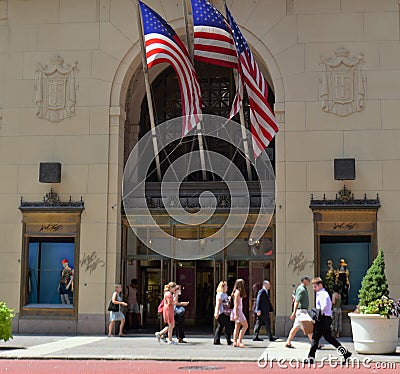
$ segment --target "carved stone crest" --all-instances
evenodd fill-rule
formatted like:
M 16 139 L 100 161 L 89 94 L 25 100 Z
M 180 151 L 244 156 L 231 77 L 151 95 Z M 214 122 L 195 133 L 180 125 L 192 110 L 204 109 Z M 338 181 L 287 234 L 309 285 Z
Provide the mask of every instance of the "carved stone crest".
M 346 116 L 352 113 L 362 111 L 365 105 L 366 79 L 364 73 L 361 69 L 361 64 L 364 63 L 364 56 L 362 52 L 356 57 L 349 57 L 350 53 L 346 48 L 338 48 L 335 52 L 336 57 L 330 58 L 325 58 L 321 56 L 321 63 L 323 66 L 323 72 L 320 81 L 320 94 L 322 109 L 327 112 L 331 112 L 340 116 Z
M 64 66 L 64 59 L 57 54 L 51 60 L 51 64 L 43 66 L 39 63 L 36 73 L 36 90 L 35 103 L 37 107 L 36 115 L 40 118 L 47 119 L 52 122 L 58 122 L 66 118 L 74 116 L 75 110 L 77 85 L 76 81 L 77 61 L 72 65 L 68 65 Z

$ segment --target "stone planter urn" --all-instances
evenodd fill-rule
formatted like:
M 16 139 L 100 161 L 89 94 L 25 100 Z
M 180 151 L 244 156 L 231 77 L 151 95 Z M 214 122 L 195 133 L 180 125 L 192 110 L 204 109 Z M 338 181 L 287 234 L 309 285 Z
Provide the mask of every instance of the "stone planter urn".
M 391 354 L 395 352 L 397 347 L 398 337 L 399 319 L 393 316 L 389 319 L 377 314 L 371 314 L 349 313 L 351 323 L 354 345 L 356 351 L 361 354 Z

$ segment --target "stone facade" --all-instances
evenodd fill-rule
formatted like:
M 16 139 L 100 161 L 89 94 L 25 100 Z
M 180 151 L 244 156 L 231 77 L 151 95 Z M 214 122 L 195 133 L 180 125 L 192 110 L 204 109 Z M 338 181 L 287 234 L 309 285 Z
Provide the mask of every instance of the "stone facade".
M 64 331 L 83 332 L 104 332 L 105 312 L 115 281 L 120 278 L 121 236 L 121 184 L 123 169 L 125 111 L 129 82 L 141 66 L 135 8 L 130 0 L 0 0 L 0 246 L 0 298 L 20 312 L 22 227 L 19 205 L 20 197 L 32 201 L 40 200 L 51 186 L 38 182 L 38 164 L 45 161 L 62 162 L 62 183 L 54 186 L 62 198 L 84 199 L 80 235 L 80 256 L 94 252 L 106 264 L 90 272 L 81 267 L 79 278 L 79 306 L 77 322 L 66 321 Z M 275 92 L 275 110 L 282 127 L 276 138 L 277 209 L 276 214 L 276 309 L 277 333 L 282 336 L 288 331 L 292 286 L 299 278 L 289 265 L 291 257 L 302 252 L 309 263 L 303 271 L 314 276 L 315 244 L 313 214 L 309 207 L 311 193 L 332 198 L 344 184 L 333 179 L 333 158 L 356 158 L 357 178 L 346 183 L 355 195 L 379 195 L 382 206 L 378 212 L 377 229 L 377 245 L 385 249 L 388 277 L 392 296 L 400 298 L 400 282 L 398 274 L 400 231 L 400 121 L 400 64 L 399 5 L 397 0 L 290 0 L 228 1 L 231 11 L 266 72 Z M 54 55 L 59 55 L 73 68 L 78 60 L 79 71 L 69 88 L 74 91 L 73 114 L 56 118 L 57 123 L 38 117 L 35 86 L 38 63 L 49 64 Z M 324 73 L 323 61 L 335 56 L 335 51 L 356 58 L 362 53 L 364 58 L 357 61 L 358 84 L 353 86 L 348 106 L 357 108 L 339 117 L 321 109 L 321 78 Z M 181 36 L 185 32 L 180 0 L 149 0 L 145 2 L 167 19 Z M 35 321 L 15 319 L 16 331 L 36 332 Z M 53 321 L 44 331 L 60 331 Z M 355 97 L 363 93 L 362 106 Z M 221 10 L 223 1 L 213 1 Z M 143 98 L 143 91 L 132 94 Z

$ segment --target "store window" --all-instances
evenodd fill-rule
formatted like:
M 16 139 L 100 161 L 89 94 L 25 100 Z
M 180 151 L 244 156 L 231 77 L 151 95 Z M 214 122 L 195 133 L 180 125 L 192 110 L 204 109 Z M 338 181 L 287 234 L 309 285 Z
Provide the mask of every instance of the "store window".
M 52 190 L 40 201 L 21 201 L 20 209 L 23 217 L 23 243 L 21 257 L 21 272 L 20 315 L 26 317 L 32 316 L 36 318 L 38 316 L 69 318 L 77 318 L 77 313 L 79 285 L 79 257 L 81 213 L 84 209 L 83 198 L 79 201 L 62 201 L 56 192 Z
M 28 305 L 33 304 L 62 304 L 66 307 L 73 305 L 74 279 L 74 253 L 75 247 L 74 240 L 69 238 L 53 238 L 49 239 L 37 238 L 30 238 L 28 248 L 29 255 L 28 272 L 28 297 L 27 301 Z

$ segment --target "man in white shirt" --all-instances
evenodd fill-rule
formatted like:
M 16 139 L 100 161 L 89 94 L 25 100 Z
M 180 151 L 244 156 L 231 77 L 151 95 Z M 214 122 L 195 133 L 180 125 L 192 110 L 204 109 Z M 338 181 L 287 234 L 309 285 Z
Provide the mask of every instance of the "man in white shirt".
M 320 340 L 322 336 L 331 344 L 337 348 L 341 347 L 337 352 L 345 352 L 343 355 L 344 359 L 346 360 L 353 354 L 345 349 L 336 338 L 332 336 L 331 330 L 332 318 L 332 303 L 328 292 L 324 289 L 322 279 L 319 277 L 312 279 L 312 286 L 316 294 L 316 308 L 320 317 L 315 322 L 314 330 L 312 338 L 312 343 L 307 360 L 312 363 L 315 361 L 315 354 Z

